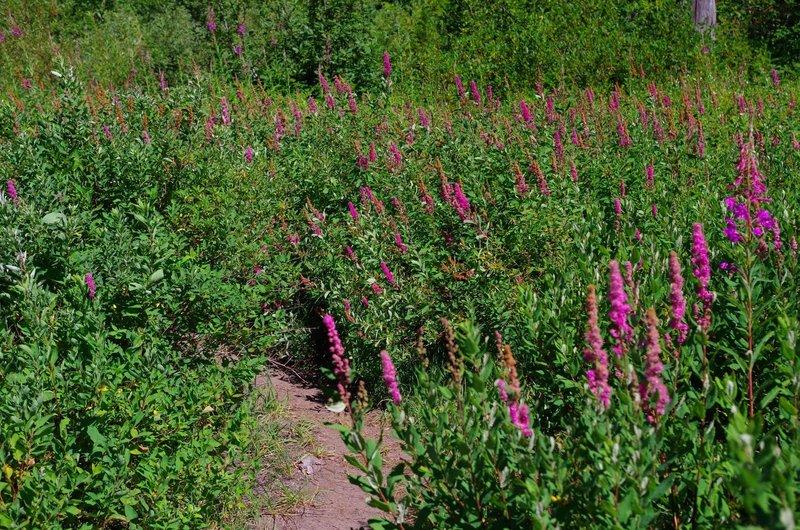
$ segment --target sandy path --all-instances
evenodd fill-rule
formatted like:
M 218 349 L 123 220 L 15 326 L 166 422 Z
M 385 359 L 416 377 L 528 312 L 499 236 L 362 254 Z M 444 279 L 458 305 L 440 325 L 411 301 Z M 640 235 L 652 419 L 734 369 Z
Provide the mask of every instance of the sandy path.
M 343 459 L 346 450 L 338 432 L 327 426 L 325 422 L 346 422 L 344 415 L 337 415 L 325 408 L 321 392 L 317 389 L 295 382 L 283 373 L 274 373 L 271 380 L 265 376 L 259 376 L 256 385 L 273 385 L 278 399 L 287 400 L 291 416 L 297 420 L 305 420 L 313 425 L 317 456 L 305 455 L 297 462 L 295 474 L 290 480 L 289 486 L 295 488 L 299 486 L 313 493 L 311 502 L 300 508 L 296 514 L 276 516 L 265 516 L 253 524 L 253 529 L 298 530 L 344 530 L 369 528 L 367 521 L 371 518 L 380 517 L 383 513 L 366 505 L 367 494 L 349 482 L 347 475 L 357 471 Z M 380 414 L 374 413 L 367 417 L 365 430 L 368 437 L 377 438 L 383 428 L 385 443 L 394 450 L 385 459 L 385 466 L 398 462 L 396 443 L 392 438 L 388 426 L 381 426 Z

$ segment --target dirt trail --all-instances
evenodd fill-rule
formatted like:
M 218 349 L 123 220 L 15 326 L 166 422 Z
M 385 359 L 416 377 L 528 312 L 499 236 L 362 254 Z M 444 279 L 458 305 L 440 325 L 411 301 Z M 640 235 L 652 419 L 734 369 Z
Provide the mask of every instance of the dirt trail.
M 368 528 L 367 520 L 383 515 L 380 511 L 366 505 L 367 494 L 348 481 L 347 475 L 357 471 L 343 459 L 347 452 L 338 432 L 327 426 L 325 422 L 346 422 L 346 417 L 334 413 L 325 408 L 322 394 L 318 389 L 298 383 L 284 373 L 273 373 L 272 377 L 258 376 L 257 386 L 273 386 L 278 399 L 287 400 L 292 419 L 309 421 L 313 426 L 315 451 L 301 456 L 296 465 L 296 469 L 287 486 L 293 489 L 304 489 L 312 493 L 312 500 L 292 514 L 263 516 L 251 527 L 260 530 L 344 530 Z M 384 452 L 386 465 L 395 465 L 400 459 L 396 441 L 391 437 L 389 425 L 382 425 L 380 413 L 373 413 L 367 416 L 365 433 L 368 437 L 377 438 L 383 429 L 388 453 Z

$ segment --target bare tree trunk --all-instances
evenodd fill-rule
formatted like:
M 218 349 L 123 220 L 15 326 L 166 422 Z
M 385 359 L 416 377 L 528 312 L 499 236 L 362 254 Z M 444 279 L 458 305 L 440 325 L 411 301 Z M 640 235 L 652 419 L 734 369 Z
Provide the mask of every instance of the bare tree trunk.
M 713 39 L 713 28 L 717 25 L 716 8 L 716 0 L 693 0 L 692 9 L 692 14 L 696 29 L 702 33 L 711 28 Z

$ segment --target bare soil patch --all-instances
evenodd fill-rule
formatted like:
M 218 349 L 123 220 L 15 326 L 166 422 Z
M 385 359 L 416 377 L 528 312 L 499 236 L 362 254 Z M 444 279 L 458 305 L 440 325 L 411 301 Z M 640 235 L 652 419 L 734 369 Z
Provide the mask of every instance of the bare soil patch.
M 345 461 L 344 456 L 347 452 L 338 432 L 325 423 L 348 423 L 349 419 L 342 414 L 335 414 L 326 408 L 322 394 L 319 390 L 285 373 L 275 372 L 270 376 L 259 376 L 255 386 L 272 386 L 277 399 L 287 401 L 289 419 L 304 422 L 313 430 L 313 442 L 306 452 L 298 456 L 293 474 L 284 484 L 289 491 L 304 491 L 310 500 L 289 513 L 279 514 L 264 514 L 251 524 L 251 528 L 261 530 L 344 530 L 369 528 L 368 520 L 384 515 L 379 510 L 366 506 L 367 495 L 348 481 L 348 475 L 357 471 Z M 397 443 L 391 436 L 389 422 L 380 411 L 371 411 L 365 422 L 365 435 L 371 438 L 378 438 L 383 432 L 384 442 L 384 465 L 388 468 L 401 460 L 401 452 Z

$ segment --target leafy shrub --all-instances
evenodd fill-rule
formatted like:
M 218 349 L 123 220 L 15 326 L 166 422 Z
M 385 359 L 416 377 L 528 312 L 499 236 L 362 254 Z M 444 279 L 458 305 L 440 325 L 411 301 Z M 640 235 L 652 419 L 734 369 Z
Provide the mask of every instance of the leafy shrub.
M 246 463 L 237 461 L 248 442 L 250 415 L 244 401 L 248 385 L 263 368 L 265 349 L 272 345 L 271 320 L 260 312 L 255 290 L 222 265 L 210 267 L 187 238 L 172 229 L 169 214 L 179 217 L 170 199 L 171 169 L 164 167 L 164 145 L 144 142 L 139 135 L 126 136 L 127 120 L 120 118 L 123 106 L 131 119 L 139 101 L 97 92 L 90 97 L 68 71 L 54 107 L 45 112 L 3 107 L 3 122 L 13 114 L 18 131 L 0 154 L 0 166 L 10 183 L 0 198 L 1 225 L 0 332 L 0 412 L 6 420 L 0 428 L 0 527 L 93 527 L 125 524 L 132 527 L 198 526 L 216 518 L 222 505 L 232 503 L 246 492 Z M 107 138 L 98 122 L 111 124 L 112 131 Z

